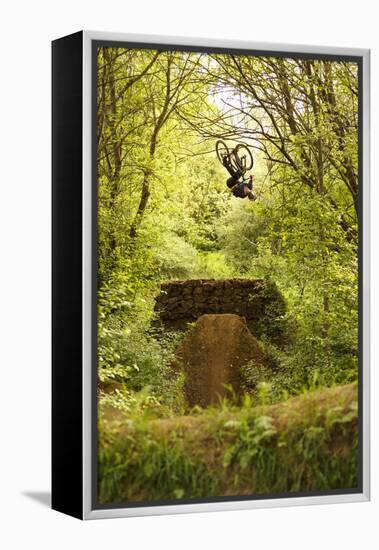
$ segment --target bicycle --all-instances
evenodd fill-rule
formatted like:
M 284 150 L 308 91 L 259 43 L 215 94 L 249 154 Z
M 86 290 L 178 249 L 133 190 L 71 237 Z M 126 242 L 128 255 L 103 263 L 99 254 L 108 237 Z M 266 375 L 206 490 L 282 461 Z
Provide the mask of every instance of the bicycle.
M 235 148 L 230 148 L 226 145 L 224 141 L 218 140 L 216 143 L 216 150 L 217 156 L 221 164 L 225 167 L 229 164 L 237 171 L 241 171 L 243 176 L 247 171 L 252 169 L 254 162 L 253 156 L 251 152 L 249 147 L 243 143 L 239 143 Z

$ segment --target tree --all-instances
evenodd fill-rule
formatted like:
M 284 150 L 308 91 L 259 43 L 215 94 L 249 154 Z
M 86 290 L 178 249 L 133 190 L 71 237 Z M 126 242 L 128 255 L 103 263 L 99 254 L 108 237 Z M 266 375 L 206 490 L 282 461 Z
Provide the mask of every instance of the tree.
M 224 108 L 223 113 L 212 118 L 204 117 L 202 112 L 183 114 L 183 119 L 204 137 L 225 138 L 250 141 L 252 147 L 263 152 L 274 181 L 277 170 L 279 181 L 284 173 L 280 168 L 287 167 L 290 178 L 284 184 L 290 184 L 295 192 L 298 185 L 303 185 L 323 195 L 333 209 L 337 211 L 348 238 L 355 234 L 358 208 L 357 127 L 358 123 L 357 84 L 357 64 L 316 60 L 289 59 L 228 55 L 215 55 L 213 63 L 205 67 Z

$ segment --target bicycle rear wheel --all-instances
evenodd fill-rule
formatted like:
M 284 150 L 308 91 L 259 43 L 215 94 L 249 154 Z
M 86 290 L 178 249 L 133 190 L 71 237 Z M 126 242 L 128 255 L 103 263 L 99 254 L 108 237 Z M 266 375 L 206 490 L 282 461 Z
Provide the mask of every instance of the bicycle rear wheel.
M 234 150 L 234 157 L 237 165 L 240 170 L 244 173 L 252 168 L 254 163 L 253 156 L 251 152 L 249 147 L 245 144 L 238 144 Z
M 216 150 L 217 156 L 221 164 L 224 165 L 224 159 L 229 157 L 230 155 L 229 149 L 223 140 L 218 140 L 216 143 Z

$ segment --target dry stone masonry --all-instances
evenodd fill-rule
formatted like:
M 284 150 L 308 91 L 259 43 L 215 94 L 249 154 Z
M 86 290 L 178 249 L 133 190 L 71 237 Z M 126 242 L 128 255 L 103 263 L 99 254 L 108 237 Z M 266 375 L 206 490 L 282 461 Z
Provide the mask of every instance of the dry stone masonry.
M 160 293 L 157 298 L 155 307 L 158 319 L 166 330 L 186 330 L 189 323 L 194 321 L 204 314 L 234 314 L 244 317 L 251 332 L 258 337 L 265 335 L 275 341 L 282 341 L 284 331 L 284 322 L 283 318 L 286 308 L 284 299 L 274 282 L 260 279 L 239 279 L 222 280 L 208 279 L 174 280 L 162 284 Z

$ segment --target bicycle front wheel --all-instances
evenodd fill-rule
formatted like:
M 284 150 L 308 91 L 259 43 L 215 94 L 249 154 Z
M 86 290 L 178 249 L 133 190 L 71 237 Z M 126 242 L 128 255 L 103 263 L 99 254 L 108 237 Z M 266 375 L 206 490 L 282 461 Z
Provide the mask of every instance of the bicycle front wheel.
M 234 154 L 235 160 L 237 165 L 243 173 L 250 170 L 253 166 L 254 161 L 253 156 L 249 147 L 245 144 L 238 144 L 234 150 Z

